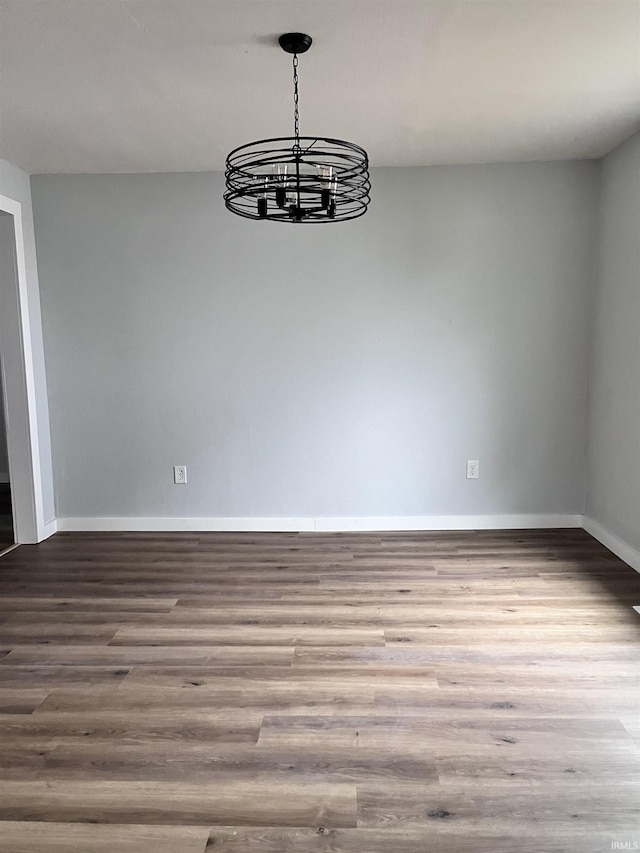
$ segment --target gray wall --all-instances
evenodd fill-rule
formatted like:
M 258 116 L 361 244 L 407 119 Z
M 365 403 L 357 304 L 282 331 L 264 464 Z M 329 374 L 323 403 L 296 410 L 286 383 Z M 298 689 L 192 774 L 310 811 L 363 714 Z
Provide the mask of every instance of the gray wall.
M 599 256 L 595 289 L 589 399 L 586 514 L 633 548 L 640 550 L 640 134 L 637 134 L 604 159 L 602 169 Z
M 34 373 L 36 412 L 42 485 L 44 521 L 49 522 L 55 518 L 54 496 L 47 389 L 42 332 L 39 289 L 31 198 L 30 179 L 26 173 L 4 160 L 0 160 L 0 193 L 22 204 L 22 222 L 25 252 L 26 279 Z M 8 285 L 13 289 L 15 286 L 13 278 L 9 285 L 6 278 L 0 285 L 0 302 L 3 298 L 6 307 L 11 299 L 5 289 Z M 14 490 L 14 503 L 23 503 L 22 499 Z M 4 390 L 8 395 L 8 387 Z M 28 496 L 24 496 L 25 503 Z
M 240 220 L 223 209 L 221 174 L 33 176 L 32 181 L 49 388 L 57 510 L 59 516 L 365 516 L 498 513 L 582 513 L 589 297 L 591 287 L 598 167 L 592 162 L 373 170 L 373 205 L 364 219 L 341 225 L 294 227 Z M 188 465 L 189 485 L 173 486 L 171 465 Z M 465 480 L 465 459 L 480 459 L 480 480 Z

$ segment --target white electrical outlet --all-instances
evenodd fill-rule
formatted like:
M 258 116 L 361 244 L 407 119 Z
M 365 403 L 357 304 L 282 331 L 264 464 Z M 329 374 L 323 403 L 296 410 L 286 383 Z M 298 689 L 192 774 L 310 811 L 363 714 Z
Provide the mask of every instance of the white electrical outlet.
M 187 484 L 187 470 L 186 466 L 174 466 L 173 470 L 174 472 L 174 484 Z
M 467 460 L 466 467 L 466 479 L 479 479 L 479 460 Z

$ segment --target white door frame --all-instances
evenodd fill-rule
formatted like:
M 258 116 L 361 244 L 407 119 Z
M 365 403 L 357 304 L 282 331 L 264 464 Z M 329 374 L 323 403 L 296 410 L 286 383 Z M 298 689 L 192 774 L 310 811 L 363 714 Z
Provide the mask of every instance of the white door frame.
M 22 544 L 39 542 L 52 533 L 45 524 L 33 358 L 21 203 L 0 194 L 0 210 L 13 216 L 14 244 L 14 281 L 0 281 L 0 342 L 2 362 L 10 484 L 11 488 L 15 541 Z

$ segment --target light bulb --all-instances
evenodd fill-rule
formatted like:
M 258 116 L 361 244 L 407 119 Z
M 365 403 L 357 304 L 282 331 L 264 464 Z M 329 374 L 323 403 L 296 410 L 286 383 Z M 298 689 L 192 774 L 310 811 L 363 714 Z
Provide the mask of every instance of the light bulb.
M 317 173 L 321 187 L 321 205 L 323 209 L 327 210 L 331 203 L 333 194 L 335 193 L 336 181 L 333 166 L 322 165 L 317 167 Z
M 296 199 L 296 194 L 290 190 L 292 180 L 288 173 L 289 163 L 278 163 L 273 165 L 273 178 L 276 183 L 276 201 L 279 207 L 285 207 L 286 205 L 295 203 Z

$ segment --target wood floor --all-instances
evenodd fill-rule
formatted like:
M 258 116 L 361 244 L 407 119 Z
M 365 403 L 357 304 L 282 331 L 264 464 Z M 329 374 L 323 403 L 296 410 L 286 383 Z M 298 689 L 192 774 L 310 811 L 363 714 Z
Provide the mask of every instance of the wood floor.
M 0 853 L 426 853 L 599 853 L 640 842 L 639 614 L 640 577 L 582 531 L 571 530 L 408 534 L 60 534 L 38 546 L 21 546 L 0 560 Z

